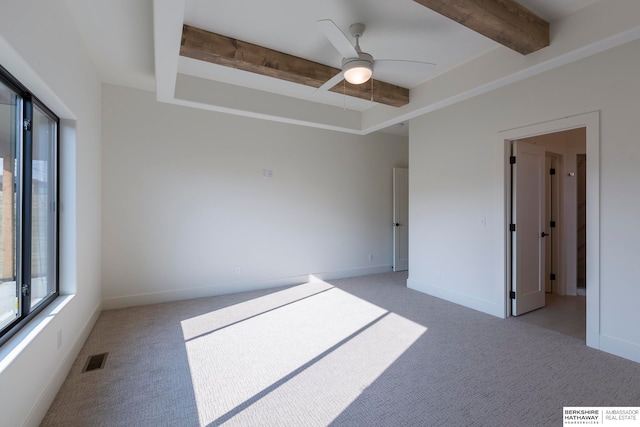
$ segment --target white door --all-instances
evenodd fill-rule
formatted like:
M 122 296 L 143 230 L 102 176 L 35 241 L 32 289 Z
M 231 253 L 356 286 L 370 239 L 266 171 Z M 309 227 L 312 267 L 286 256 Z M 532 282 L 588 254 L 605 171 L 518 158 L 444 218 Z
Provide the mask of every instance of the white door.
M 543 307 L 545 303 L 545 282 L 544 278 L 545 266 L 544 250 L 545 236 L 544 218 L 545 164 L 545 148 L 520 141 L 514 141 L 512 151 L 515 161 L 512 165 L 512 222 L 516 230 L 511 232 L 512 240 L 512 315 L 516 316 Z
M 545 158 L 545 205 L 544 210 L 545 214 L 544 221 L 545 231 L 550 235 L 544 240 L 545 248 L 545 270 L 544 274 L 545 282 L 545 292 L 552 293 L 554 289 L 552 278 L 554 262 L 553 264 L 553 240 L 554 238 L 553 231 L 549 225 L 556 217 L 554 210 L 557 208 L 554 198 L 555 194 L 554 187 L 554 176 L 549 173 L 550 170 L 555 169 L 555 158 L 546 153 Z
M 408 218 L 408 169 L 402 168 L 393 168 L 393 267 L 393 271 L 403 271 L 408 269 L 408 232 L 409 227 Z

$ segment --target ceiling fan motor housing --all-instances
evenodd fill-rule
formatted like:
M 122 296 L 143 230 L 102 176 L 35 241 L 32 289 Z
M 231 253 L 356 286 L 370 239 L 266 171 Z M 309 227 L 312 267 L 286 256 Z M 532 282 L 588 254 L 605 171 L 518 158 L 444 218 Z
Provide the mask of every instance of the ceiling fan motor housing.
M 373 56 L 367 53 L 363 52 L 358 52 L 359 57 L 345 58 L 342 61 L 342 67 L 343 71 L 353 68 L 358 67 L 363 67 L 373 69 L 373 65 L 374 61 Z
M 373 57 L 369 54 L 362 52 L 358 52 L 358 57 L 348 58 L 343 58 L 342 68 L 344 77 L 349 83 L 356 84 L 361 84 L 369 80 L 373 72 Z

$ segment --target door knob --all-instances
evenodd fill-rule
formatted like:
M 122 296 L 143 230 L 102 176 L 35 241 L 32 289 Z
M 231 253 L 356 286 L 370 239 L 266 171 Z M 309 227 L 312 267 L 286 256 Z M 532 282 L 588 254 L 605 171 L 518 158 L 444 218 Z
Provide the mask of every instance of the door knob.
M 396 222 L 394 225 L 397 227 L 402 225 L 401 224 Z
M 547 236 L 549 236 L 549 234 L 548 234 L 543 231 L 541 234 L 541 238 L 542 236 L 543 238 Z

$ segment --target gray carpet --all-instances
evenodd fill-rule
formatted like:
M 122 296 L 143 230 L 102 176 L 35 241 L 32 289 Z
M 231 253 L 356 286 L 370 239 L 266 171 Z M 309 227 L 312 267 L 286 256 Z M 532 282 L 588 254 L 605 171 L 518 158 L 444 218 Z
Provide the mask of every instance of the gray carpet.
M 531 324 L 572 336 L 586 342 L 586 296 L 563 296 L 555 294 L 545 294 L 545 306 L 541 309 L 535 310 L 524 315 L 512 318 L 513 320 Z
M 501 320 L 406 288 L 406 273 L 388 273 L 299 286 L 103 312 L 41 425 L 45 426 L 380 426 L 562 426 L 562 406 L 640 406 L 640 364 L 588 348 L 581 340 L 513 319 Z M 104 369 L 81 373 L 88 355 L 110 352 Z

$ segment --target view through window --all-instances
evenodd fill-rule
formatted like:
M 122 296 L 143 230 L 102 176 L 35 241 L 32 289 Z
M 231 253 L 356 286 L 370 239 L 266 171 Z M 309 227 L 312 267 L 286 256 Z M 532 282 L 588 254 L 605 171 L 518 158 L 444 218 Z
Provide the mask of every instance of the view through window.
M 0 66 L 0 166 L 2 170 L 0 177 L 0 343 L 4 342 L 58 295 L 58 285 L 57 236 L 58 232 L 57 177 L 58 118 L 4 69 Z
M 16 214 L 17 210 L 15 189 L 16 185 L 15 179 L 17 166 L 16 161 L 16 148 L 19 130 L 18 124 L 22 116 L 22 102 L 21 97 L 0 80 L 0 161 L 2 165 L 2 174 L 0 184 L 0 253 L 1 257 L 0 264 L 0 327 L 4 328 L 16 320 L 20 315 L 20 308 L 17 297 L 16 272 Z

